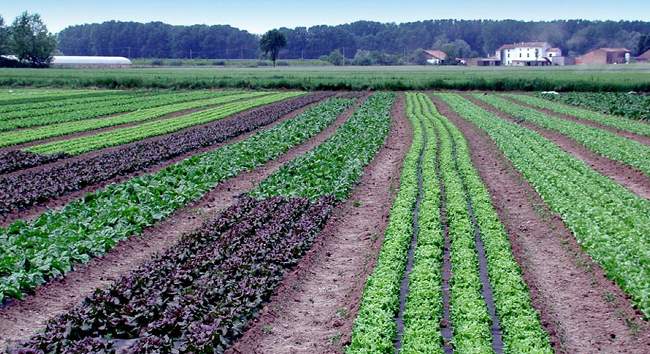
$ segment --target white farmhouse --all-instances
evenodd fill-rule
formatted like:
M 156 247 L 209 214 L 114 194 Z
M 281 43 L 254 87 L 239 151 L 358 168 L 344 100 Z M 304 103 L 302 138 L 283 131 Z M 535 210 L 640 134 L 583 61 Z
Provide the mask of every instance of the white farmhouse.
M 548 42 L 523 42 L 519 43 L 509 44 L 503 45 L 496 50 L 496 57 L 501 61 L 501 65 L 512 66 L 541 66 L 552 65 L 554 62 L 553 58 L 557 57 L 558 58 L 562 57 L 561 49 L 552 47 Z

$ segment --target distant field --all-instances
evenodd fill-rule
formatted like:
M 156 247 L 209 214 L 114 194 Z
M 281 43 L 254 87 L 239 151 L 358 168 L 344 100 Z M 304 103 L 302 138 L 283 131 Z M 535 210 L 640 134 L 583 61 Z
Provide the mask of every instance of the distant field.
M 7 86 L 134 88 L 173 88 L 177 89 L 200 88 L 233 88 L 327 90 L 367 90 L 438 89 L 527 91 L 540 90 L 579 91 L 650 91 L 650 65 L 611 65 L 586 67 L 581 66 L 546 68 L 489 68 L 404 66 L 382 67 L 301 67 L 295 66 L 272 68 L 181 67 L 114 69 L 0 69 L 0 85 Z

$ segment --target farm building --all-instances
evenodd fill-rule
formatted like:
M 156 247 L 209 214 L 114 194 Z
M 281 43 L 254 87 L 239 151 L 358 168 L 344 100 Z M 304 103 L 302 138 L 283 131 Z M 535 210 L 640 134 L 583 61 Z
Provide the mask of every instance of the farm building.
M 631 51 L 627 49 L 623 48 L 599 48 L 576 58 L 576 64 L 626 64 L 630 62 L 630 57 Z
M 425 50 L 425 52 L 427 56 L 427 62 L 430 64 L 434 65 L 438 65 L 442 64 L 445 60 L 447 60 L 448 56 L 445 52 L 438 50 Z
M 553 59 L 557 57 L 562 57 L 562 51 L 558 48 L 553 48 L 548 42 L 522 42 L 520 43 L 509 44 L 503 45 L 496 50 L 495 57 L 501 60 L 502 64 L 508 66 L 544 66 L 553 65 Z
M 635 58 L 636 61 L 641 62 L 650 62 L 650 49 L 640 55 Z
M 132 64 L 130 60 L 124 57 L 91 56 L 54 56 L 51 64 L 52 66 L 67 67 L 88 67 L 86 68 L 95 67 L 128 67 Z
M 500 66 L 501 64 L 501 60 L 497 58 L 493 57 L 488 57 L 490 58 L 471 58 L 467 60 L 467 65 L 472 66 Z

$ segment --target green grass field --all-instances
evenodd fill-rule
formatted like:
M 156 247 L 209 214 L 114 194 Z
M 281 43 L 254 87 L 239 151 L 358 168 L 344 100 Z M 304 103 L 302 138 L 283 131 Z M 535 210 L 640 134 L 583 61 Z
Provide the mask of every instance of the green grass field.
M 342 90 L 346 89 L 359 90 L 371 89 L 375 90 L 438 89 L 526 91 L 541 90 L 574 91 L 650 91 L 650 65 L 636 64 L 628 65 L 547 67 L 543 68 L 505 68 L 396 66 L 386 67 L 335 67 L 331 66 L 317 67 L 304 67 L 294 66 L 271 68 L 176 67 L 113 69 L 0 69 L 0 86 L 6 86 L 135 88 L 223 88 L 227 87 L 263 89 Z

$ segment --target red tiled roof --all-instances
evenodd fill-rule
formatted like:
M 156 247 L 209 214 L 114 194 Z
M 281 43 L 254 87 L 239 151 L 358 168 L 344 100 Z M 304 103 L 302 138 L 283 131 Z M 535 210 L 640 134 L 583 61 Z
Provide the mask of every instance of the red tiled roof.
M 425 50 L 426 53 L 434 58 L 438 59 L 443 60 L 447 59 L 447 55 L 445 52 L 438 50 Z
M 629 52 L 631 51 L 625 48 L 600 48 L 596 50 L 600 50 L 608 52 L 621 52 L 621 51 L 625 52 Z

